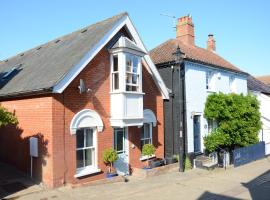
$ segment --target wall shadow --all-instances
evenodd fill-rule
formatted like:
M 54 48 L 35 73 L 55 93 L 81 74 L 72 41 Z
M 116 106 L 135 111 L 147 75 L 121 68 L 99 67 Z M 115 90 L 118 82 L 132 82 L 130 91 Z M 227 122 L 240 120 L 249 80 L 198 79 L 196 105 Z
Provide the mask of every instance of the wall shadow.
M 270 198 L 270 170 L 269 170 L 264 173 L 260 175 L 252 180 L 246 183 L 242 183 L 243 186 L 248 189 L 249 193 L 250 193 L 251 199 L 257 200 L 269 200 Z M 206 200 L 204 199 L 210 200 L 214 200 L 218 199 L 225 200 L 239 200 L 239 198 L 232 197 L 220 194 L 217 194 L 206 191 L 197 199 L 202 200 Z
M 47 166 L 46 159 L 49 156 L 48 151 L 48 140 L 45 139 L 43 133 L 37 133 L 30 136 L 32 137 L 38 138 L 38 151 L 39 155 L 37 158 L 33 158 L 33 177 L 31 180 L 30 176 L 31 162 L 29 146 L 29 136 L 24 137 L 23 134 L 24 130 L 19 127 L 15 125 L 10 125 L 0 128 L 0 190 L 0 199 L 24 189 L 35 184 L 38 184 L 42 182 L 43 167 Z

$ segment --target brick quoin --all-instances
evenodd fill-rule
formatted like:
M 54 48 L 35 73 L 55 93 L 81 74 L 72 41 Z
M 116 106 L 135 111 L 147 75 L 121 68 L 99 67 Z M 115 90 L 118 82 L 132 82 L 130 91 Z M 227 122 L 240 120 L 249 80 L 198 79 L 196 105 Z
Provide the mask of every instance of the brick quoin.
M 34 159 L 34 177 L 42 182 L 49 187 L 58 187 L 64 184 L 81 184 L 91 181 L 105 178 L 106 167 L 102 160 L 102 150 L 106 148 L 113 147 L 113 129 L 110 125 L 110 57 L 109 53 L 106 49 L 102 49 L 95 57 L 61 94 L 42 95 L 15 99 L 0 102 L 2 106 L 15 113 L 19 121 L 19 126 L 8 126 L 0 129 L 0 159 L 14 165 L 25 172 L 29 173 L 30 169 L 29 143 L 28 141 L 30 136 L 37 136 L 40 138 L 39 151 L 40 157 Z M 84 109 L 91 109 L 97 112 L 101 117 L 104 124 L 104 128 L 102 132 L 97 133 L 98 168 L 103 170 L 99 173 L 80 178 L 75 178 L 76 168 L 76 135 L 71 135 L 70 130 L 70 124 L 75 114 Z M 163 158 L 164 154 L 163 102 L 162 97 L 151 76 L 144 66 L 143 68 L 143 79 L 144 105 L 144 109 L 151 109 L 155 114 L 157 118 L 157 126 L 153 128 L 153 143 L 156 148 L 156 156 Z M 145 163 L 140 160 L 141 153 L 140 138 L 141 128 L 135 127 L 129 127 L 129 160 L 131 169 L 144 167 Z M 80 79 L 84 80 L 87 88 L 92 90 L 88 93 L 80 94 L 78 88 Z M 133 143 L 136 148 L 131 148 Z

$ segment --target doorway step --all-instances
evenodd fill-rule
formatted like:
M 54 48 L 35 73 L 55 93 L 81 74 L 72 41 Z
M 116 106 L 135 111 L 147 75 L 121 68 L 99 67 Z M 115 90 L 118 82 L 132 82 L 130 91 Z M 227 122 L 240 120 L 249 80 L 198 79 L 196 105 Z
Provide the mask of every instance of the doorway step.
M 218 162 L 214 159 L 205 155 L 201 155 L 197 156 L 194 160 L 194 167 L 197 168 L 209 170 L 213 170 L 214 169 L 217 167 L 218 167 Z

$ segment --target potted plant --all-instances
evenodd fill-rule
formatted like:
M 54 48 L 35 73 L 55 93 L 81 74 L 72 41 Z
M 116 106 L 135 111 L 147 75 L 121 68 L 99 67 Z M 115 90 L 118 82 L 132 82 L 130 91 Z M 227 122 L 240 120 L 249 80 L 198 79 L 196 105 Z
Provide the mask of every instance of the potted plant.
M 107 178 L 111 178 L 118 175 L 114 169 L 113 167 L 113 163 L 118 159 L 118 155 L 116 151 L 117 150 L 115 150 L 111 148 L 107 149 L 105 149 L 102 154 L 102 158 L 104 163 L 108 166 L 108 170 L 106 176 Z
M 155 148 L 152 144 L 145 144 L 142 149 L 142 155 L 147 157 L 147 167 L 143 168 L 146 169 L 150 169 L 151 167 L 150 168 L 149 158 L 153 155 L 154 155 L 156 149 Z

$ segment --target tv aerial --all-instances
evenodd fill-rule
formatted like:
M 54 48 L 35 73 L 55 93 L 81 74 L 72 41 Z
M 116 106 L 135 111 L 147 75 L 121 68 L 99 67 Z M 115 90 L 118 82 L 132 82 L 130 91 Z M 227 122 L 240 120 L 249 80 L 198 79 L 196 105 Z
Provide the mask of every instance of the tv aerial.
M 177 17 L 172 15 L 162 13 L 159 15 L 167 17 L 172 19 L 173 27 L 172 27 L 175 31 L 176 29 L 176 25 Z

